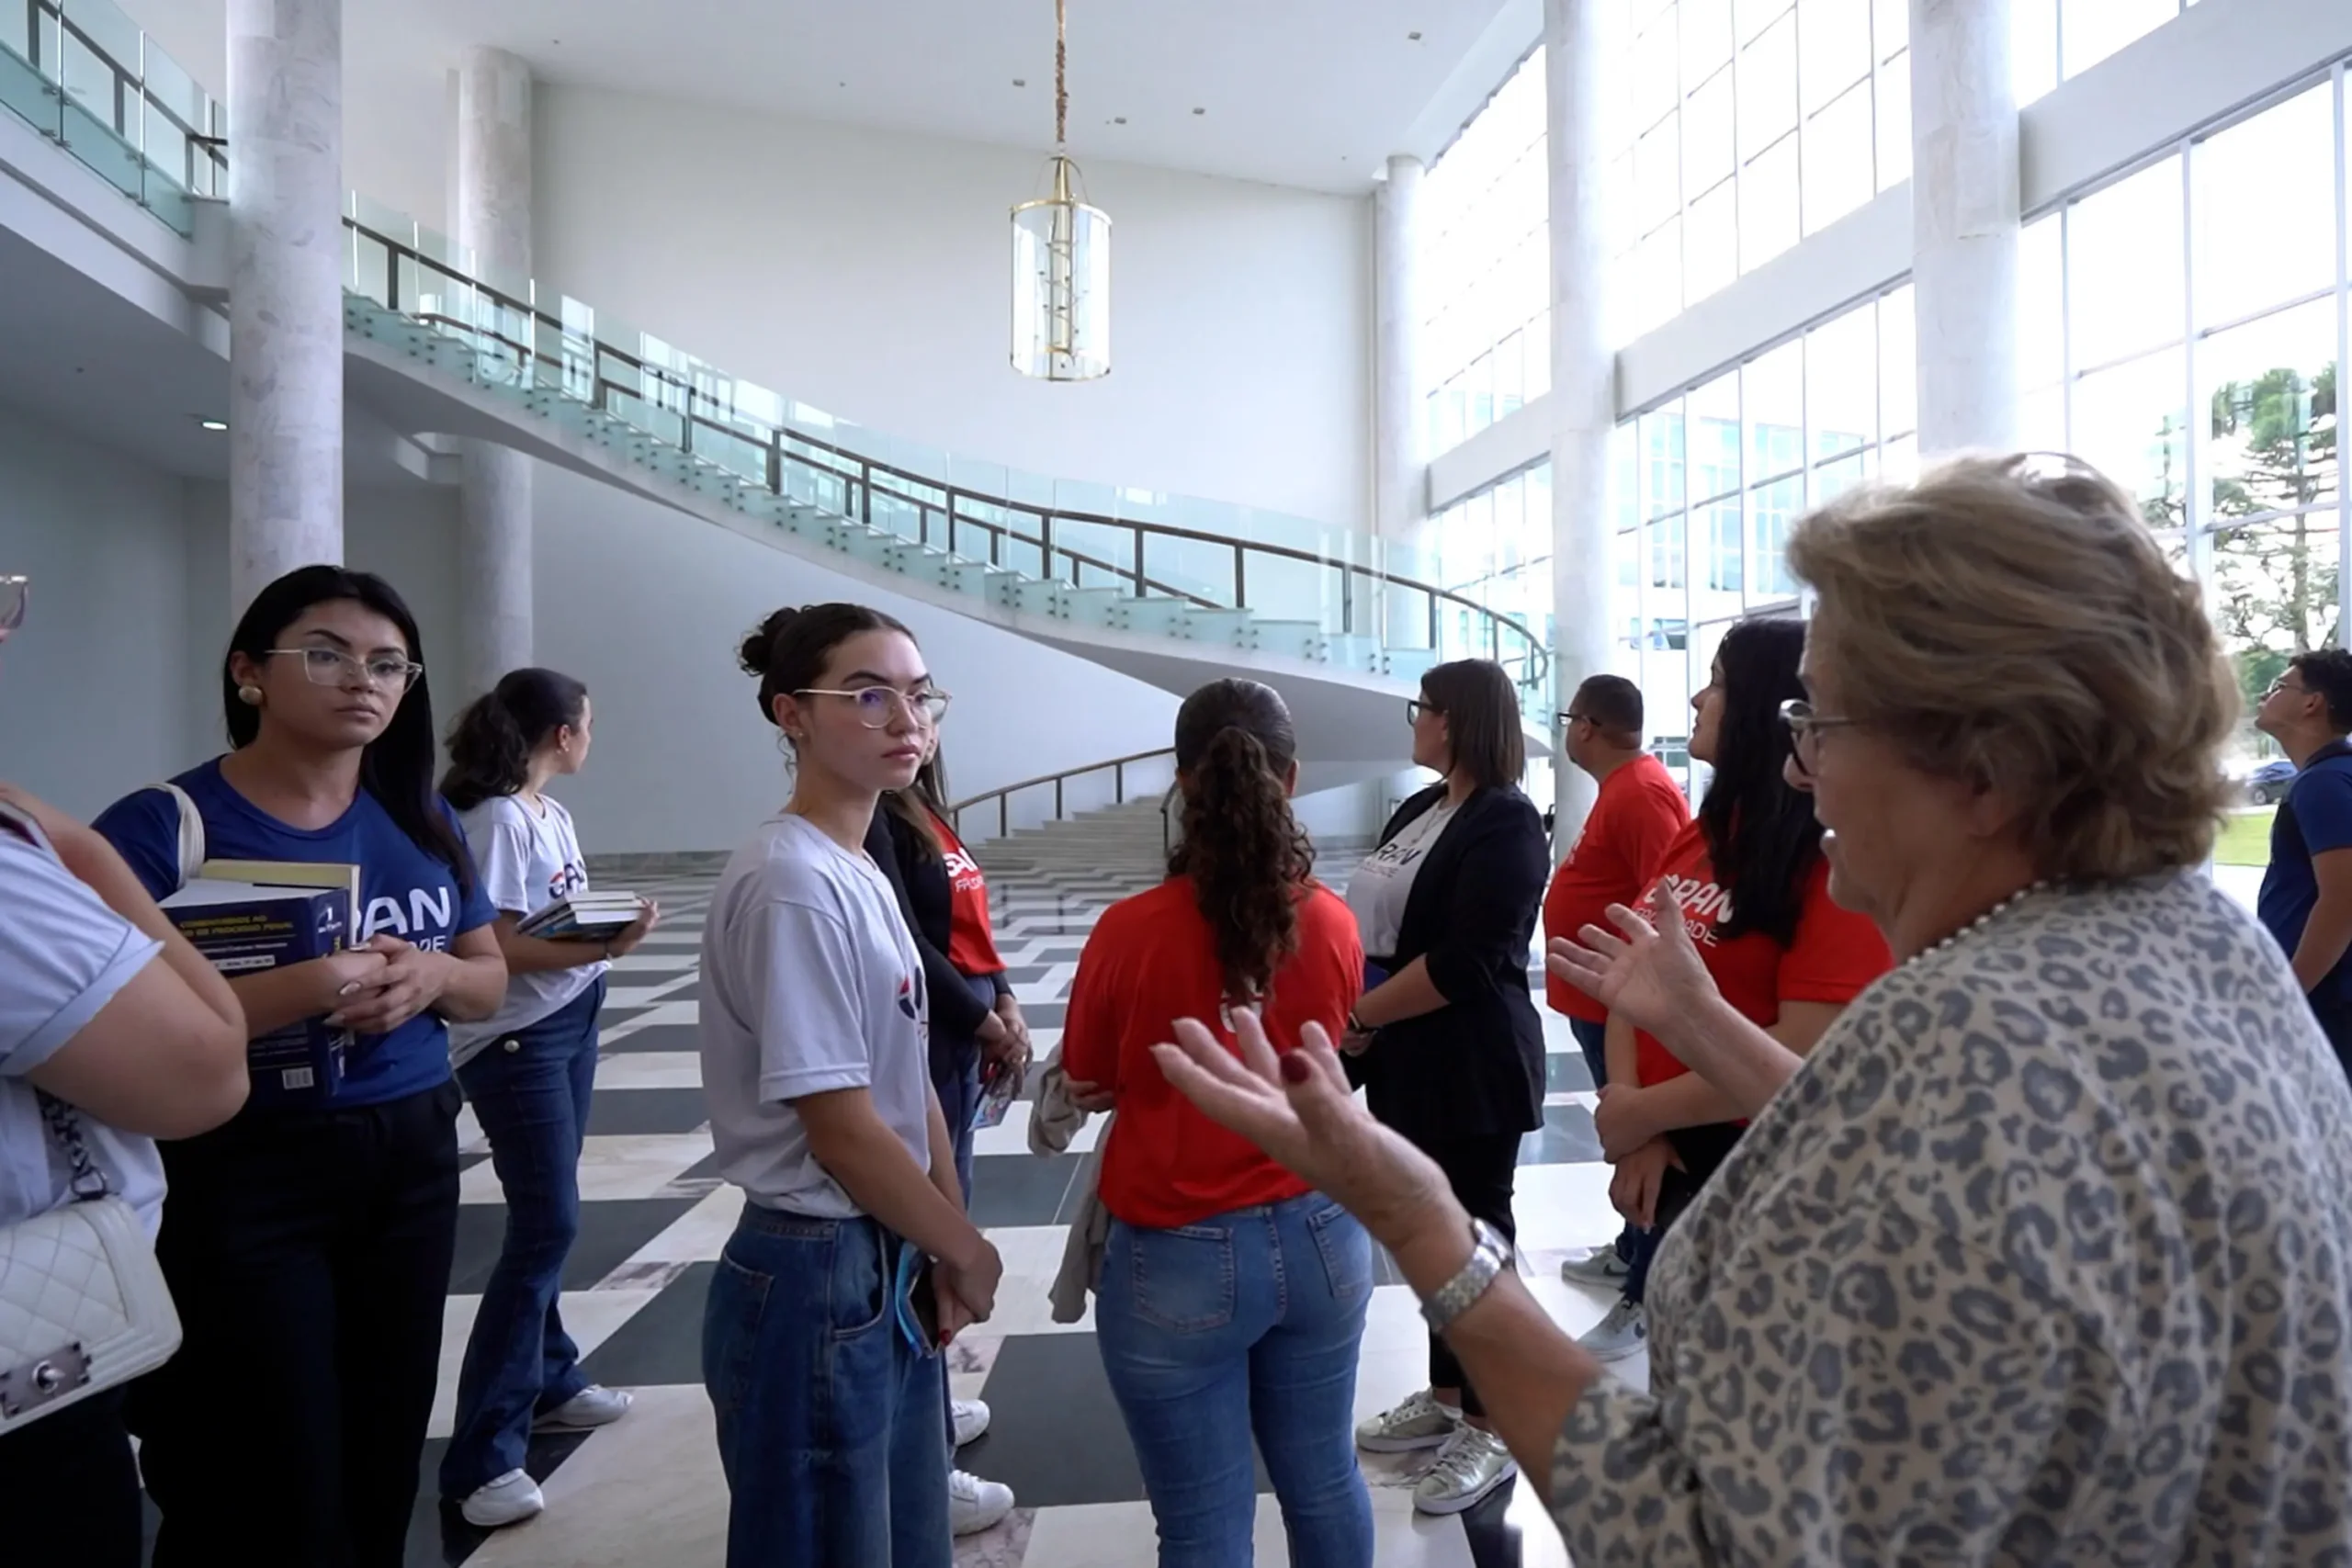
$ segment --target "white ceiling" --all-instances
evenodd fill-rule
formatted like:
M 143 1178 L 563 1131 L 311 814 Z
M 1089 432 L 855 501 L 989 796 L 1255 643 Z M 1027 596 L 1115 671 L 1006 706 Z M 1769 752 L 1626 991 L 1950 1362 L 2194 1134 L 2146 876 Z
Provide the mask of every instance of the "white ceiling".
M 416 116 L 444 115 L 446 73 L 469 45 L 513 50 L 544 80 L 734 105 L 760 111 L 1045 151 L 1052 145 L 1053 0 L 345 0 L 347 95 Z M 1541 0 L 1069 0 L 1070 144 L 1075 154 L 1317 189 L 1364 191 L 1391 152 L 1435 154 L 1537 37 Z M 202 84 L 222 92 L 224 0 L 123 0 L 127 9 Z

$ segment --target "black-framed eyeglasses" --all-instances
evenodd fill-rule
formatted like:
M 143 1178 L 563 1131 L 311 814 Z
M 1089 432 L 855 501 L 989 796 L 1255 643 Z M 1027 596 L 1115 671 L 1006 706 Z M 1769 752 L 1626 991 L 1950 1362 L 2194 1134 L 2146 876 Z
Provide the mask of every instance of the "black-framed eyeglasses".
M 405 691 L 424 671 L 424 667 L 400 654 L 379 653 L 362 659 L 329 647 L 266 649 L 266 657 L 291 657 L 299 660 L 306 680 L 314 685 L 339 686 L 360 682 L 392 691 Z
M 0 641 L 19 628 L 24 623 L 29 599 L 29 578 L 24 575 L 0 573 Z
M 1809 701 L 1803 699 L 1788 699 L 1780 705 L 1779 716 L 1790 731 L 1799 761 L 1809 773 L 1817 755 L 1821 737 L 1828 731 L 1858 726 L 1861 721 L 1849 717 L 1823 715 L 1816 712 Z
M 1408 725 L 1416 723 L 1424 712 L 1442 716 L 1444 710 L 1425 699 L 1408 699 L 1407 705 Z
M 859 723 L 868 729 L 885 728 L 901 710 L 916 722 L 927 727 L 937 725 L 953 701 L 951 693 L 932 689 L 910 695 L 891 687 L 878 685 L 853 690 L 803 688 L 792 694 L 796 696 L 827 696 L 849 701 L 854 704 Z

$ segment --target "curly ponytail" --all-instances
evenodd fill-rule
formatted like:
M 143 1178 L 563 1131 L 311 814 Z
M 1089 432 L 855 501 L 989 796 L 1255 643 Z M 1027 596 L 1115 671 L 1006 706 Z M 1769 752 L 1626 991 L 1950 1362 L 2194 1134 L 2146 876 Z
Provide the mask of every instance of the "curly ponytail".
M 469 811 L 488 799 L 514 795 L 528 782 L 531 756 L 565 727 L 578 727 L 582 720 L 587 690 L 582 682 L 548 669 L 526 668 L 508 672 L 493 689 L 468 706 L 454 724 L 447 740 L 451 761 L 441 784 L 441 793 L 459 812 Z
M 1278 967 L 1298 949 L 1297 889 L 1312 879 L 1312 848 L 1291 811 L 1287 779 L 1295 759 L 1295 735 L 1285 705 L 1275 691 L 1254 681 L 1227 679 L 1194 691 L 1179 712 L 1175 736 L 1176 761 L 1183 789 L 1182 840 L 1170 857 L 1170 874 L 1192 878 L 1200 910 L 1213 931 L 1227 992 L 1235 999 L 1263 998 Z

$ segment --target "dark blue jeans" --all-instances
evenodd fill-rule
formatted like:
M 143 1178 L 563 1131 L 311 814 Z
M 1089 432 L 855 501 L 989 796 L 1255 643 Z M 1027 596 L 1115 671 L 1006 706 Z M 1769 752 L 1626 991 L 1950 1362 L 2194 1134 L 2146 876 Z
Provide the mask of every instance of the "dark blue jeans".
M 719 1456 L 729 1487 L 727 1568 L 948 1568 L 952 1559 L 947 1484 L 949 1456 L 943 1421 L 944 1359 L 912 1347 L 899 1326 L 891 1286 L 901 1242 L 870 1218 L 820 1219 L 747 1204 L 718 1265 L 706 1302 L 702 1351 L 704 1384 L 714 1406 Z
M 967 1039 L 934 1043 L 930 1061 L 933 1081 L 953 1142 L 959 1181 L 967 1205 L 972 1192 L 975 1135 L 972 1122 L 980 1102 L 979 1048 L 976 1040 Z M 993 1010 L 996 990 L 990 978 L 965 976 L 965 984 Z
M 1587 1063 L 1596 1089 L 1606 1085 L 1605 1024 L 1570 1017 L 1568 1021 L 1572 1035 Z M 1634 1258 L 1637 1232 L 1629 1223 L 1622 1228 L 1613 1244 L 1616 1256 L 1630 1265 Z
M 1374 1557 L 1370 1497 L 1355 1455 L 1352 1429 L 1357 1363 L 1373 1281 L 1371 1243 L 1363 1227 L 1328 1197 L 1312 1193 L 1274 1205 L 1237 1210 L 1182 1227 L 1154 1229 L 1113 1223 L 1096 1305 L 1098 1348 L 1131 1437 L 1158 1529 L 1160 1568 L 1247 1568 L 1254 1560 L 1252 1435 L 1280 1503 L 1295 1568 L 1369 1568 Z
M 459 1379 L 456 1426 L 439 1471 L 442 1495 L 459 1499 L 523 1464 L 534 1416 L 570 1401 L 586 1386 L 575 1344 L 563 1328 L 559 1307 L 562 1270 L 580 1227 L 578 1174 L 597 1061 L 597 1020 L 605 987 L 602 978 L 556 1013 L 489 1044 L 456 1071 L 488 1139 L 508 1211 L 503 1244 L 474 1322 Z

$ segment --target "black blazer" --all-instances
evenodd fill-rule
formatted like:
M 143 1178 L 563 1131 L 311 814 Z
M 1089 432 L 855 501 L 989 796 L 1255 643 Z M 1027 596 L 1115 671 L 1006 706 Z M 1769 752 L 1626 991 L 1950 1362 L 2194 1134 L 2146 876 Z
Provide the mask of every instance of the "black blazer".
M 930 1008 L 932 1054 L 935 1064 L 959 1066 L 962 1055 L 975 1047 L 975 1038 L 989 1011 L 946 956 L 952 928 L 952 883 L 941 859 L 925 853 L 916 830 L 883 803 L 877 806 L 864 847 L 890 882 L 923 966 Z M 1001 973 L 990 977 L 1000 996 L 1011 990 L 1008 977 Z
M 1395 953 L 1369 955 L 1399 969 L 1419 957 L 1448 1005 L 1430 1014 L 1383 1026 L 1364 1054 L 1344 1059 L 1377 1118 L 1424 1148 L 1466 1135 L 1522 1133 L 1541 1126 L 1546 1077 L 1542 1024 L 1530 995 L 1529 953 L 1550 867 L 1548 844 L 1537 809 L 1516 787 L 1487 787 L 1471 794 L 1428 852 L 1408 897 Z M 1444 798 L 1442 782 L 1404 801 L 1380 835 L 1383 845 Z

